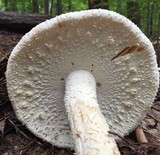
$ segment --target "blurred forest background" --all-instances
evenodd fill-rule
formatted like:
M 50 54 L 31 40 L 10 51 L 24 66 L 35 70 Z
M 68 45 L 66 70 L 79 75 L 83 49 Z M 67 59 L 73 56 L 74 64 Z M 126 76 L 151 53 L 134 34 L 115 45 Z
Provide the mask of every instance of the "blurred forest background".
M 60 14 L 69 12 L 74 11 L 84 10 L 88 9 L 101 8 L 115 11 L 125 16 L 134 22 L 150 39 L 153 43 L 156 49 L 158 57 L 160 57 L 160 52 L 159 48 L 160 40 L 160 0 L 0 0 L 0 10 L 3 11 L 12 11 L 20 13 L 30 14 L 34 14 L 49 15 L 53 17 Z M 160 67 L 160 62 L 158 62 L 158 63 Z
M 96 8 L 101 8 L 115 11 L 127 17 L 140 27 L 145 34 L 151 39 L 156 37 L 158 33 L 160 25 L 160 0 L 107 0 L 0 0 L 0 10 L 7 11 L 15 11 L 21 13 L 35 13 L 49 15 L 55 16 L 60 14 L 69 12 Z

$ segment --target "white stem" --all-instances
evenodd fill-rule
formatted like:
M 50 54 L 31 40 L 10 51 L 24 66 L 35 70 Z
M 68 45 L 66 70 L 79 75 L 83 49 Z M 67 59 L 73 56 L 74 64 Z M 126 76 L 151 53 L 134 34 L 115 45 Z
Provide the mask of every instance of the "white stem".
M 73 72 L 68 75 L 65 82 L 66 82 L 65 91 L 65 97 L 64 99 L 69 121 L 71 126 L 71 128 L 75 142 L 75 150 L 77 155 L 118 155 L 120 154 L 118 150 L 117 146 L 112 136 L 108 133 L 109 129 L 109 127 L 98 105 L 97 100 L 96 88 L 96 84 L 94 76 L 87 71 L 83 70 L 79 70 Z

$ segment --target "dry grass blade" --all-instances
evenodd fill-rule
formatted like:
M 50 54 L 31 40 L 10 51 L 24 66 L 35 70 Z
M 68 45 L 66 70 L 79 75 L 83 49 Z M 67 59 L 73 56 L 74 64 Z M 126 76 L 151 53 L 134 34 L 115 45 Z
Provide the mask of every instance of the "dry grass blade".
M 137 45 L 135 45 L 127 47 L 124 49 L 111 59 L 111 61 L 112 61 L 117 58 L 124 56 L 124 55 L 136 52 L 140 52 L 144 50 L 143 46 L 142 48 L 138 43 Z

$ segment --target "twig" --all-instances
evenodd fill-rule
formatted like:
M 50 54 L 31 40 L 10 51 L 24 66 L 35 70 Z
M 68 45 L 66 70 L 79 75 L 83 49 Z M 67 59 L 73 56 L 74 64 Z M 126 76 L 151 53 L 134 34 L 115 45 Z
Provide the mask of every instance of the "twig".
M 13 122 L 14 121 L 11 121 L 8 117 L 9 122 L 13 125 L 16 130 L 20 132 L 23 136 L 30 140 L 33 140 L 30 138 L 17 127 Z
M 156 117 L 148 113 L 147 116 L 151 118 L 157 122 L 160 122 Z
M 115 135 L 124 141 L 131 146 L 133 144 L 131 142 L 121 136 L 115 132 L 111 131 L 108 131 L 109 134 Z
M 35 144 L 35 141 L 33 141 L 29 144 L 24 148 L 23 147 L 23 151 L 19 154 L 21 155 L 25 155 L 27 152 L 31 147 L 32 145 L 32 148 Z
M 16 130 L 20 132 L 23 136 L 32 141 L 44 147 L 44 145 L 40 142 L 35 139 L 29 137 L 16 126 L 13 122 L 14 121 L 11 121 L 8 117 L 9 122 L 13 125 Z
M 160 111 L 160 106 L 159 108 L 154 106 L 152 106 L 151 109 L 156 109 L 154 110 Z
M 144 130 L 145 132 L 146 133 L 153 137 L 153 138 L 158 140 L 159 141 L 160 141 L 160 137 L 157 136 L 150 133 L 146 130 Z M 160 146 L 160 145 L 159 144 L 159 146 Z
M 0 121 L 5 120 L 12 116 L 14 114 L 10 112 L 10 113 L 5 114 L 5 111 L 2 110 L 2 114 L 4 114 L 4 115 L 1 119 L 0 117 Z
M 8 59 L 5 55 L 0 52 L 0 55 L 4 58 L 8 60 Z

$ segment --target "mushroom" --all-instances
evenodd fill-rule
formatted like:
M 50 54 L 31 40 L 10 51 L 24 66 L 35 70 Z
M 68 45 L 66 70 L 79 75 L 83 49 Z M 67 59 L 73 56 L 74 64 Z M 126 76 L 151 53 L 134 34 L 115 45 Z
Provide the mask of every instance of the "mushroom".
M 23 123 L 37 136 L 57 146 L 75 148 L 77 154 L 91 155 L 115 154 L 119 154 L 114 138 L 108 131 L 113 131 L 122 136 L 129 134 L 134 129 L 135 129 L 144 117 L 151 105 L 157 92 L 159 78 L 155 52 L 151 43 L 147 37 L 142 33 L 138 27 L 125 17 L 114 12 L 105 10 L 97 9 L 99 10 L 90 10 L 64 14 L 42 23 L 38 25 L 23 37 L 13 50 L 9 58 L 6 74 L 8 93 L 14 109 L 19 120 Z

